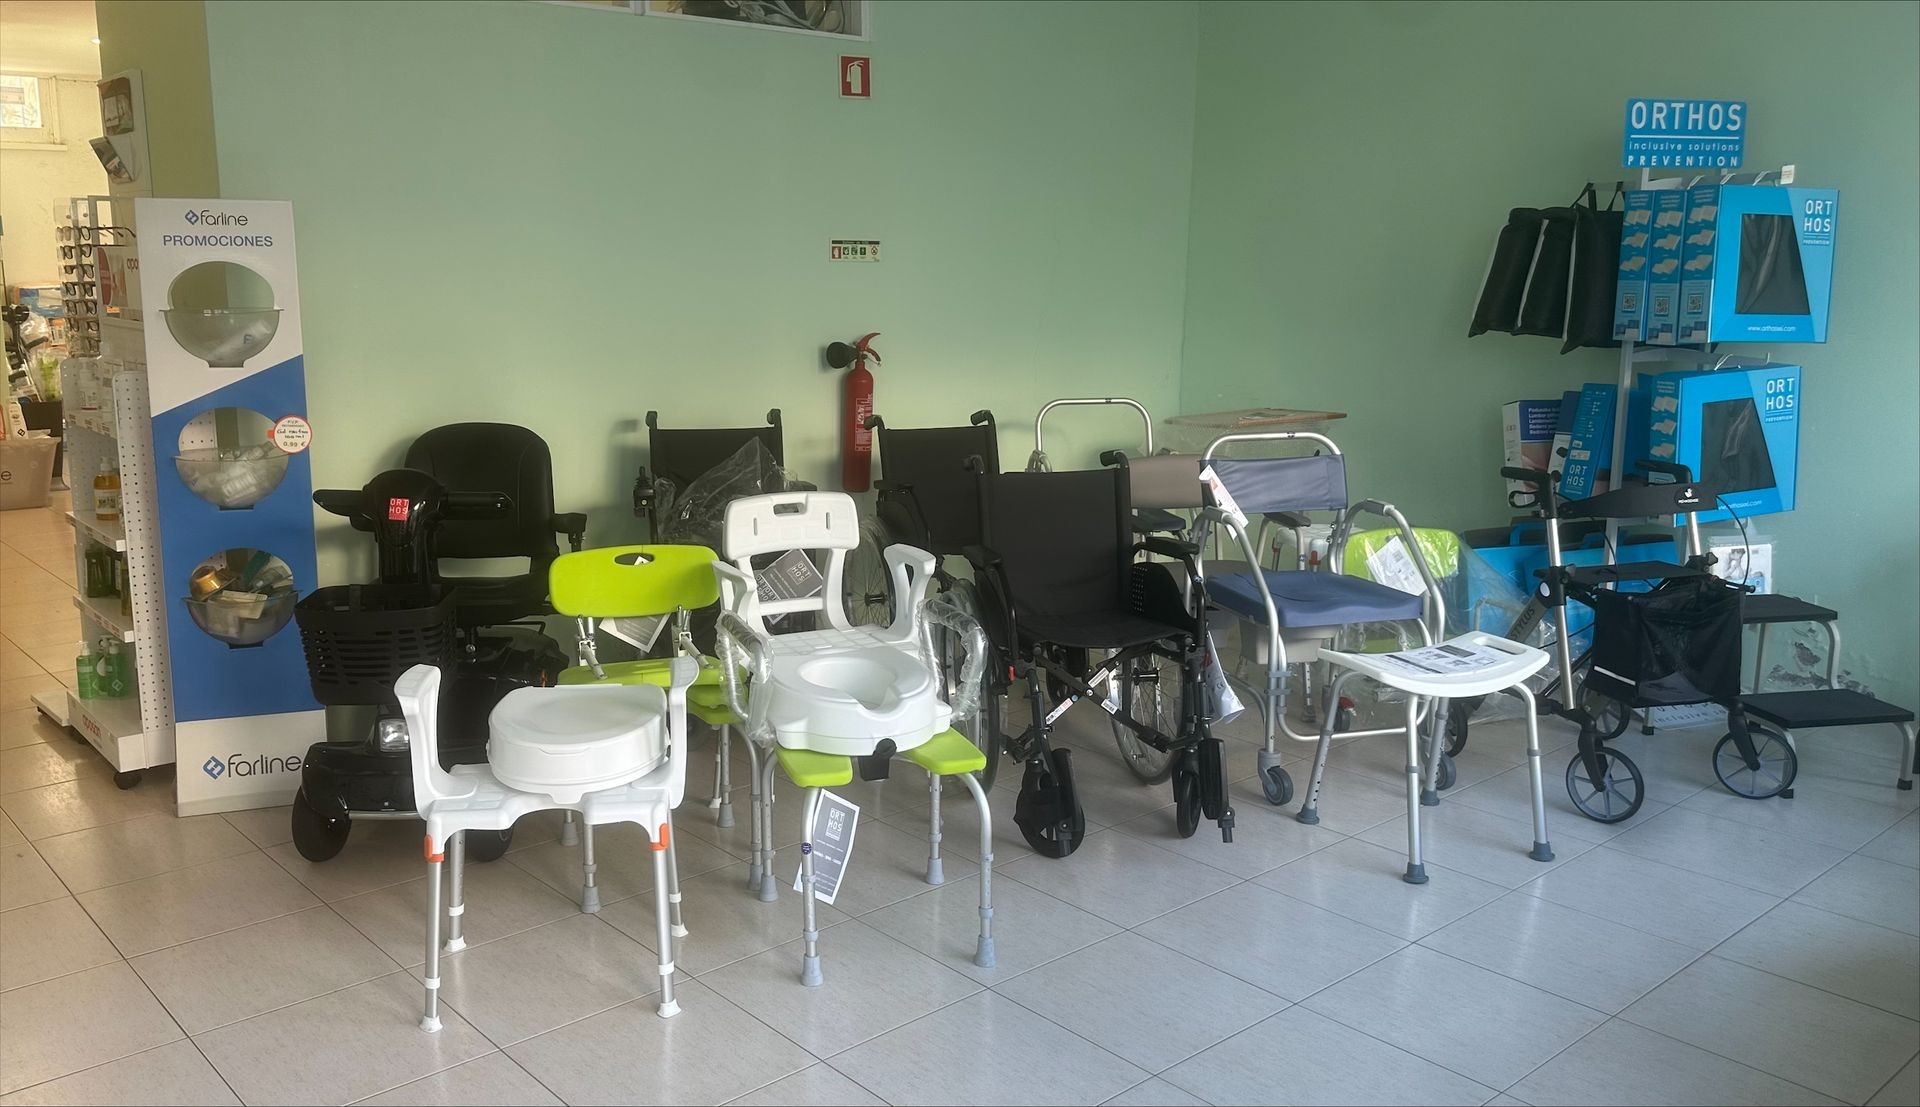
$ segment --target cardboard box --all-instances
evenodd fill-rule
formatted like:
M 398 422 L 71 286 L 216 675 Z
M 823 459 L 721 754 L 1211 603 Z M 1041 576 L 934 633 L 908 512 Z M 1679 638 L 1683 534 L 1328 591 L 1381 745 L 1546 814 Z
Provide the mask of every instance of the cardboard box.
M 1681 289 L 1682 244 L 1688 194 L 1680 190 L 1655 191 L 1651 235 L 1648 245 L 1648 285 L 1645 328 L 1648 345 L 1678 345 L 1679 301 Z
M 1645 342 L 1647 335 L 1646 299 L 1649 279 L 1650 247 L 1653 236 L 1654 201 L 1657 194 L 1649 189 L 1626 192 L 1612 336 L 1617 341 Z
M 1837 190 L 1763 185 L 1704 184 L 1690 189 L 1684 237 L 1678 342 L 1825 342 L 1839 201 Z
M 0 440 L 0 510 L 43 507 L 49 502 L 51 478 L 58 440 L 45 436 L 9 437 Z
M 1502 409 L 1503 466 L 1546 470 L 1552 468 L 1551 448 L 1555 429 L 1559 420 L 1561 401 L 1557 400 L 1518 400 L 1505 404 Z M 1529 486 L 1522 482 L 1508 480 L 1508 491 L 1527 491 Z
M 1686 465 L 1697 480 L 1720 497 L 1720 506 L 1696 516 L 1703 523 L 1793 510 L 1796 498 L 1801 369 L 1797 365 L 1772 365 L 1662 374 L 1654 380 L 1649 451 L 1654 458 Z

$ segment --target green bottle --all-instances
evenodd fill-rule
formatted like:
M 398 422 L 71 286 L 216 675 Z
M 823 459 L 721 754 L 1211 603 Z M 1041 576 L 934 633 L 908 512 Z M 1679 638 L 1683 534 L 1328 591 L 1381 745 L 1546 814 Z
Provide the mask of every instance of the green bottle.
M 76 676 L 77 680 L 76 695 L 83 700 L 91 700 L 99 697 L 98 676 L 96 666 L 97 660 L 88 644 L 84 640 L 80 645 L 80 652 L 76 659 Z

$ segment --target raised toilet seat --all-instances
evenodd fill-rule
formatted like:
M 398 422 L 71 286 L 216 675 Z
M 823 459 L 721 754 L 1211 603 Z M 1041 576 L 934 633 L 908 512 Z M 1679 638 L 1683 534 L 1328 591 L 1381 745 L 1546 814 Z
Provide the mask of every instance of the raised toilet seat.
M 608 684 L 516 689 L 502 698 L 489 717 L 489 762 L 498 781 L 517 790 L 548 795 L 561 804 L 575 804 L 585 792 L 617 787 L 639 778 L 666 762 L 669 744 L 666 693 L 657 686 Z
M 767 716 L 779 746 L 845 756 L 870 755 L 884 741 L 891 741 L 900 753 L 916 747 L 949 727 L 952 709 L 940 699 L 936 675 L 916 656 L 892 645 L 801 653 L 776 653 L 771 660 L 771 693 Z

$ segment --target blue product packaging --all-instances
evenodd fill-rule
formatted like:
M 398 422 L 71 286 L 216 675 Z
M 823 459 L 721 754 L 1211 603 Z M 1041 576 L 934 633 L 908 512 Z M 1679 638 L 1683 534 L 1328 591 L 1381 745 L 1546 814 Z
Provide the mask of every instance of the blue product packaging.
M 1681 254 L 1688 194 L 1682 190 L 1655 191 L 1651 235 L 1648 245 L 1648 288 L 1646 300 L 1646 342 L 1655 345 L 1676 345 L 1678 341 Z
M 1626 192 L 1612 337 L 1616 340 L 1646 342 L 1647 332 L 1646 298 L 1649 278 L 1650 246 L 1652 239 L 1655 191 L 1634 190 Z
M 1654 380 L 1649 445 L 1651 457 L 1687 466 L 1696 479 L 1719 497 L 1718 507 L 1697 516 L 1704 523 L 1793 510 L 1796 500 L 1801 367 L 1769 364 L 1763 366 L 1662 374 Z
M 1591 382 L 1582 389 L 1560 484 L 1560 495 L 1570 499 L 1584 498 L 1606 490 L 1611 457 L 1617 385 Z
M 1685 226 L 1679 330 L 1681 343 L 1726 342 L 1825 342 L 1838 210 L 1838 191 L 1770 185 L 1706 185 L 1691 188 Z

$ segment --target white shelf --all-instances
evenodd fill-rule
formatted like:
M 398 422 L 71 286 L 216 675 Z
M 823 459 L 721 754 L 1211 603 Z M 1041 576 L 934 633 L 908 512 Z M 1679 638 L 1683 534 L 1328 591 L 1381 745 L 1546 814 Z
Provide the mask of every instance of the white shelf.
M 68 511 L 66 517 L 70 524 L 90 535 L 95 541 L 117 552 L 126 552 L 127 546 L 123 523 L 117 520 L 110 522 L 97 520 L 90 514 Z
M 105 754 L 108 746 L 117 746 L 121 741 L 141 734 L 140 708 L 137 691 L 131 689 L 127 697 L 84 699 L 70 692 L 68 698 L 70 724 Z M 109 754 L 117 770 L 125 768 Z
M 121 613 L 118 607 L 117 597 L 87 597 L 76 593 L 73 598 L 74 604 L 85 616 L 89 616 L 99 625 L 114 632 L 123 643 L 133 643 L 135 639 L 134 630 L 131 618 Z
M 84 430 L 111 440 L 117 438 L 116 429 L 108 422 L 108 413 L 100 409 L 90 409 L 74 411 L 65 418 L 69 429 Z

